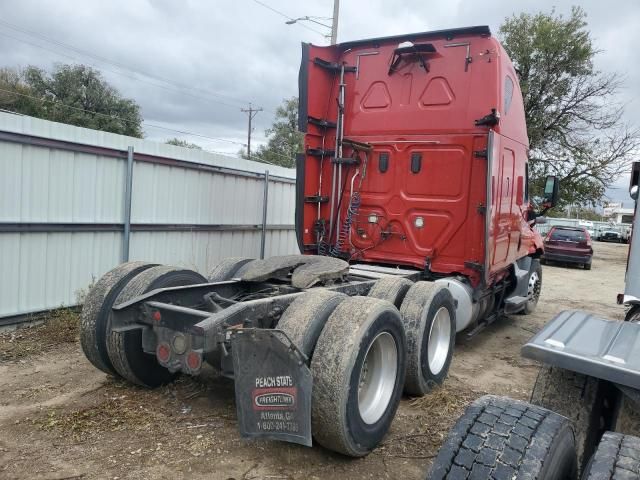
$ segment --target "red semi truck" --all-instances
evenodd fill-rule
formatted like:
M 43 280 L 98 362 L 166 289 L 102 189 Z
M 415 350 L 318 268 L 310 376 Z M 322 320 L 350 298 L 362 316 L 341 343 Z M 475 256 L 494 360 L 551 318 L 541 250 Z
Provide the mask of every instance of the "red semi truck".
M 325 447 L 350 456 L 364 456 L 380 442 L 390 426 L 402 394 L 423 395 L 447 377 L 456 331 L 474 332 L 503 313 L 532 312 L 540 293 L 542 240 L 533 227 L 538 214 L 533 211 L 527 187 L 527 139 L 522 99 L 515 70 L 506 54 L 487 27 L 472 27 L 364 40 L 325 47 L 304 44 L 300 74 L 300 130 L 305 132 L 304 152 L 298 157 L 296 229 L 301 254 L 257 260 L 246 258 L 225 258 L 205 277 L 191 270 L 136 262 L 121 265 L 103 276 L 89 293 L 82 314 L 81 344 L 87 357 L 98 369 L 150 388 L 170 381 L 179 373 L 198 375 L 206 362 L 234 380 L 240 433 L 247 438 L 269 438 L 311 445 L 312 438 Z M 553 205 L 558 193 L 557 179 L 550 177 L 545 188 L 544 209 Z

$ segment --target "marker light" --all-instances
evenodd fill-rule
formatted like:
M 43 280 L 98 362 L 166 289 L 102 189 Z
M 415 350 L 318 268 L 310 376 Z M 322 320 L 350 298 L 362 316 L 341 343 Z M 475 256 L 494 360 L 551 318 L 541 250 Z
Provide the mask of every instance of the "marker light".
M 423 228 L 424 226 L 424 218 L 422 217 L 416 217 L 414 221 L 414 224 L 416 228 Z
M 378 216 L 375 214 L 370 214 L 368 217 L 368 222 L 372 224 L 374 224 L 378 222 Z
M 202 361 L 200 354 L 194 351 L 190 351 L 187 356 L 186 361 L 188 368 L 193 371 L 197 371 L 200 368 Z
M 160 343 L 157 348 L 156 351 L 156 355 L 160 363 L 167 363 L 171 355 L 171 349 L 168 343 Z

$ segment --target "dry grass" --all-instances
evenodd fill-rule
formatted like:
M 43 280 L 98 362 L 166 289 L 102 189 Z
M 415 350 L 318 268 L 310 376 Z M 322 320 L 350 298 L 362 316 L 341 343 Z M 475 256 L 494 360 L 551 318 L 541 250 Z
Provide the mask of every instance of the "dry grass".
M 10 332 L 0 334 L 0 361 L 16 360 L 48 351 L 60 344 L 77 342 L 79 333 L 79 313 L 69 309 L 58 309 L 38 316 L 34 316 L 32 320 L 36 322 L 42 321 L 42 324 L 23 328 Z
M 129 431 L 141 432 L 162 430 L 176 424 L 181 424 L 191 418 L 191 409 L 182 411 L 186 403 L 198 396 L 206 395 L 207 389 L 197 378 L 181 376 L 173 383 L 158 389 L 151 390 L 134 386 L 122 380 L 112 378 L 98 391 L 99 395 L 93 400 L 91 405 L 73 409 L 65 408 L 53 408 L 32 422 L 41 430 L 55 432 L 65 436 L 70 435 L 75 439 L 102 435 L 106 432 Z
M 414 459 L 426 459 L 435 457 L 449 430 L 468 405 L 480 395 L 458 382 L 449 379 L 445 385 L 434 390 L 425 396 L 409 400 L 409 406 L 422 421 L 415 424 L 405 433 L 388 437 L 375 452 L 383 456 Z M 428 413 L 429 421 L 424 421 L 424 413 Z

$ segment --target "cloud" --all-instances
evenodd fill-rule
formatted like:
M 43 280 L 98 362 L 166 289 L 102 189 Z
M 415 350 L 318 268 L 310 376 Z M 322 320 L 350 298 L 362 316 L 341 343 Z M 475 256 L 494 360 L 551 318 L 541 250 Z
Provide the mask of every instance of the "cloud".
M 34 64 L 49 69 L 54 62 L 94 64 L 123 95 L 134 99 L 141 105 L 144 117 L 149 123 L 245 142 L 247 117 L 239 110 L 250 102 L 266 109 L 255 117 L 255 141 L 264 142 L 264 131 L 271 123 L 275 109 L 283 99 L 296 94 L 301 41 L 324 44 L 329 30 L 308 21 L 286 26 L 284 17 L 252 0 L 218 1 L 191 1 L 156 0 L 93 2 L 82 0 L 22 0 L 5 9 L 1 20 L 92 53 L 92 58 L 41 38 L 17 31 L 0 22 L 0 47 L 3 53 L 3 66 L 23 66 Z M 552 0 L 489 0 L 482 2 L 456 1 L 440 2 L 417 0 L 351 0 L 342 2 L 339 25 L 339 41 L 487 23 L 495 33 L 504 17 L 521 12 L 548 11 L 559 2 Z M 640 1 L 622 0 L 614 7 L 599 0 L 580 1 L 588 14 L 589 26 L 602 53 L 597 58 L 596 67 L 607 72 L 616 71 L 625 75 L 627 86 L 620 100 L 636 107 L 635 98 L 640 80 L 640 67 L 636 61 L 636 47 L 640 42 Z M 289 17 L 313 16 L 328 17 L 332 15 L 332 1 L 300 2 L 292 0 L 261 0 Z M 186 137 L 211 149 L 234 152 L 241 146 L 226 143 Z M 146 133 L 149 138 L 161 140 L 177 135 L 147 127 Z M 625 119 L 640 126 L 640 108 L 628 108 Z M 556 10 L 567 14 L 569 6 L 563 5 Z M 158 79 L 167 79 L 184 87 L 167 84 Z M 155 78 L 150 78 L 135 72 L 143 72 Z M 103 61 L 112 59 L 118 66 Z

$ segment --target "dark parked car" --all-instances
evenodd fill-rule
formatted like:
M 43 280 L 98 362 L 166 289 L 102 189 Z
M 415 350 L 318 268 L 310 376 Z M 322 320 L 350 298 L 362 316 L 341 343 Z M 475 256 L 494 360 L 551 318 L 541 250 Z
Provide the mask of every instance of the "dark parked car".
M 541 259 L 542 264 L 551 261 L 563 263 L 582 264 L 586 270 L 590 270 L 592 261 L 593 251 L 591 244 L 591 238 L 585 228 L 579 227 L 570 227 L 554 226 L 549 232 L 544 240 L 545 253 Z
M 598 241 L 610 242 L 623 243 L 624 239 L 623 235 L 616 231 L 604 231 L 599 233 L 598 238 L 597 236 Z

